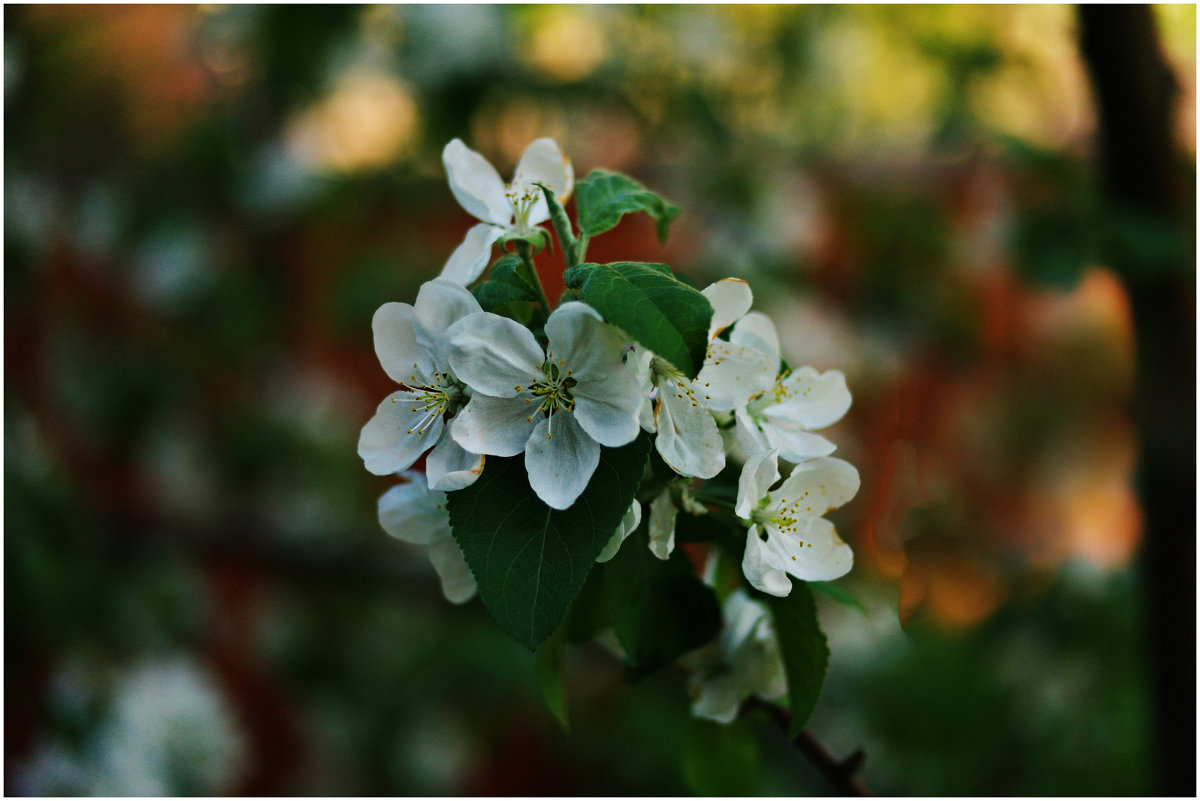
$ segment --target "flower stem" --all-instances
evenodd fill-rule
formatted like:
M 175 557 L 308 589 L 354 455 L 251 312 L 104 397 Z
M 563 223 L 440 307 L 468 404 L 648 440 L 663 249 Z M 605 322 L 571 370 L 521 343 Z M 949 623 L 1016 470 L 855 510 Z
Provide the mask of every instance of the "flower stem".
M 530 244 L 526 241 L 516 241 L 517 252 L 521 259 L 525 274 L 524 276 L 535 289 L 538 296 L 538 301 L 546 315 L 549 316 L 551 309 L 536 269 L 533 263 Z

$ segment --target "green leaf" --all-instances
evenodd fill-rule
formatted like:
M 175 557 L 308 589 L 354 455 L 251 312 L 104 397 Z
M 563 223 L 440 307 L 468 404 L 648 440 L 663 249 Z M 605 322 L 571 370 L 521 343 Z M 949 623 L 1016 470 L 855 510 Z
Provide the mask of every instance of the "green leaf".
M 580 263 L 579 242 L 574 236 L 568 216 L 552 190 L 544 185 L 538 184 L 543 192 L 549 210 L 551 221 L 558 236 L 563 253 L 566 266 L 571 267 Z
M 482 601 L 504 630 L 532 651 L 559 626 L 598 555 L 617 528 L 640 483 L 651 445 L 649 437 L 642 433 L 633 443 L 617 449 L 602 448 L 598 467 L 584 492 L 568 510 L 554 510 L 544 504 L 529 487 L 523 455 L 508 458 L 488 457 L 482 475 L 472 486 L 446 495 L 453 533 L 477 582 Z
M 786 597 L 763 596 L 772 614 L 786 674 L 791 714 L 789 737 L 794 738 L 800 734 L 811 715 L 819 697 L 827 666 L 829 654 L 826 638 L 819 626 L 815 602 L 811 591 L 805 582 L 792 578 L 792 592 Z
M 560 626 L 553 635 L 537 648 L 536 655 L 537 674 L 545 702 L 565 730 L 569 730 L 568 712 L 563 667 L 566 632 L 566 626 Z
M 842 585 L 831 581 L 811 581 L 807 582 L 812 590 L 819 592 L 845 607 L 853 609 L 863 614 L 867 614 L 867 610 L 857 597 Z
M 566 271 L 563 279 L 567 287 L 578 290 L 581 298 L 600 313 L 605 320 L 619 327 L 645 347 L 665 359 L 689 377 L 694 377 L 703 363 L 708 345 L 708 328 L 714 311 L 707 299 L 698 291 L 675 278 L 667 265 L 635 262 L 616 262 L 608 264 L 583 263 Z
M 731 797 L 753 796 L 758 794 L 760 763 L 759 745 L 752 731 L 741 719 L 727 725 L 693 717 L 685 730 L 682 749 L 682 770 L 684 781 L 695 795 Z
M 520 257 L 512 254 L 501 257 L 493 264 L 488 274 L 488 279 L 473 288 L 472 293 L 485 311 L 491 311 L 510 302 L 536 302 L 538 297 L 534 288 L 519 272 L 522 262 Z
M 604 584 L 608 613 L 619 641 L 625 651 L 629 679 L 635 680 L 674 661 L 683 654 L 712 640 L 721 626 L 720 608 L 713 591 L 696 576 L 693 563 L 682 550 L 676 549 L 668 560 L 659 560 L 649 549 L 645 524 L 624 543 L 614 558 L 604 566 Z
M 679 213 L 678 208 L 630 177 L 617 173 L 601 170 L 595 170 L 576 184 L 576 199 L 580 229 L 587 236 L 594 236 L 614 228 L 625 214 L 635 212 L 645 212 L 655 220 L 657 233 L 660 242 L 665 241 L 669 225 Z

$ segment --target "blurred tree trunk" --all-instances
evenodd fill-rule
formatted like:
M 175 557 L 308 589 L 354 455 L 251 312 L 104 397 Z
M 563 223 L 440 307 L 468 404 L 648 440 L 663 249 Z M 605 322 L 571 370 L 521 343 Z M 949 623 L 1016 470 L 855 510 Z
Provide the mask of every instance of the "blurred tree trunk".
M 1191 241 L 1189 253 L 1156 265 L 1139 256 L 1135 264 L 1115 263 L 1130 292 L 1137 340 L 1138 378 L 1133 411 L 1140 435 L 1139 488 L 1145 523 L 1143 565 L 1153 694 L 1158 793 L 1191 797 L 1196 791 L 1196 736 L 1195 413 L 1195 310 L 1194 229 L 1189 229 L 1189 205 L 1180 156 L 1174 143 L 1174 110 L 1178 88 L 1160 47 L 1150 6 L 1084 5 L 1079 8 L 1080 40 L 1098 110 L 1102 168 L 1110 207 L 1116 215 L 1135 214 Z

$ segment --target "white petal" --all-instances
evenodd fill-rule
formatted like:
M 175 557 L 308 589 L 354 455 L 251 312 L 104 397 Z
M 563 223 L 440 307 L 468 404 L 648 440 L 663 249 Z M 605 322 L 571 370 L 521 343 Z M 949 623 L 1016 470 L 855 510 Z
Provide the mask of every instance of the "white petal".
M 770 487 L 779 479 L 778 462 L 778 453 L 774 449 L 760 452 L 750 457 L 744 465 L 739 478 L 737 498 L 734 512 L 741 518 L 748 519 L 761 500 L 768 497 Z
M 759 632 L 754 639 L 748 642 L 736 658 L 736 674 L 742 687 L 765 700 L 777 699 L 787 693 L 786 678 L 777 642 L 774 635 L 766 625 L 759 625 Z
M 727 453 L 744 463 L 758 454 L 765 451 L 771 450 L 771 445 L 766 436 L 757 425 L 743 409 L 739 409 L 734 414 L 735 426 L 732 432 L 735 436 L 730 436 L 731 432 L 728 428 L 722 430 L 723 437 Z
M 427 488 L 424 476 L 415 471 L 407 471 L 401 476 L 408 479 L 408 483 L 392 487 L 380 497 L 378 504 L 378 515 L 381 526 L 389 535 L 412 544 L 427 545 L 439 539 L 450 536 L 450 527 L 444 492 L 432 492 Z
M 820 516 L 843 505 L 854 497 L 860 486 L 860 478 L 857 469 L 846 461 L 835 458 L 826 457 L 807 460 L 797 464 L 790 475 L 777 490 L 770 494 L 770 506 L 778 506 L 785 498 L 792 504 L 801 503 L 795 510 L 801 514 Z
M 606 380 L 618 367 L 624 367 L 625 339 L 618 329 L 604 322 L 598 312 L 586 304 L 578 301 L 561 304 L 551 315 L 544 326 L 548 340 L 547 357 L 571 372 L 578 382 Z
M 822 518 L 811 518 L 807 530 L 798 535 L 770 534 L 770 547 L 776 554 L 777 563 L 782 564 L 788 573 L 805 581 L 827 581 L 836 579 L 849 572 L 853 564 L 853 550 L 838 536 L 832 523 Z
M 571 390 L 576 402 L 574 414 L 578 422 L 589 435 L 599 443 L 608 447 L 619 447 L 633 441 L 640 430 L 639 413 L 643 404 L 638 381 L 631 370 L 620 364 L 604 381 L 581 381 Z
M 505 457 L 514 456 L 522 452 L 541 414 L 537 409 L 537 403 L 527 393 L 514 398 L 496 398 L 476 393 L 468 403 L 450 422 L 451 434 L 455 442 L 468 452 Z
M 648 433 L 655 432 L 654 402 L 650 395 L 654 389 L 650 367 L 650 363 L 654 357 L 653 353 L 635 344 L 632 348 L 627 358 L 627 364 L 631 365 L 639 384 L 638 394 L 642 400 L 639 412 L 639 420 L 641 427 Z
M 502 398 L 513 398 L 542 376 L 541 370 L 545 357 L 533 334 L 526 328 L 513 320 L 488 312 L 482 312 L 468 316 L 451 326 L 446 335 L 449 342 L 449 361 L 456 376 L 476 392 Z
M 640 524 L 642 515 L 640 503 L 635 499 L 630 506 L 617 529 L 595 561 L 601 563 L 609 561 L 618 551 L 624 541 Z
M 483 156 L 467 147 L 461 140 L 456 138 L 447 144 L 443 152 L 443 161 L 451 191 L 456 199 L 463 208 L 478 219 L 506 227 L 512 222 L 512 207 L 506 195 L 506 186 L 495 169 Z
M 453 491 L 462 489 L 474 483 L 482 472 L 484 465 L 484 456 L 469 452 L 456 443 L 447 429 L 426 459 L 426 476 L 430 490 Z
M 779 557 L 768 548 L 768 544 L 759 538 L 759 526 L 751 526 L 748 532 L 742 567 L 744 575 L 750 584 L 764 593 L 779 597 L 786 597 L 791 592 L 791 584 L 785 571 L 777 563 Z
M 760 623 L 769 618 L 766 608 L 750 598 L 744 590 L 738 589 L 730 595 L 723 606 L 724 625 L 721 640 L 723 649 L 731 653 L 737 650 L 754 636 Z
M 489 223 L 480 223 L 469 229 L 462 243 L 454 250 L 442 269 L 439 277 L 466 286 L 475 281 L 482 273 L 489 261 L 493 245 L 504 233 L 505 229 Z
M 456 541 L 450 536 L 431 545 L 428 550 L 428 555 L 440 579 L 444 596 L 451 602 L 457 604 L 463 603 L 471 599 L 477 591 L 476 581 Z
M 541 138 L 531 143 L 524 152 L 517 166 L 511 188 L 519 194 L 532 191 L 536 199 L 528 217 L 528 224 L 536 225 L 549 219 L 549 210 L 543 193 L 535 184 L 541 182 L 553 191 L 561 205 L 568 201 L 574 185 L 573 167 L 552 138 Z
M 755 349 L 715 339 L 709 346 L 707 358 L 695 381 L 697 395 L 710 410 L 732 410 L 745 405 L 750 399 L 772 387 L 778 371 L 766 355 Z
M 529 437 L 525 450 L 525 462 L 531 487 L 542 501 L 552 508 L 562 510 L 570 507 L 585 489 L 599 463 L 600 447 L 579 425 L 570 413 L 556 413 L 550 418 L 543 418 Z
M 753 298 L 749 285 L 744 280 L 735 278 L 726 278 L 709 285 L 701 292 L 712 305 L 714 312 L 708 335 L 710 340 L 749 311 Z
M 434 352 L 443 350 L 447 331 L 455 323 L 471 314 L 481 312 L 482 308 L 472 294 L 461 285 L 445 278 L 436 278 L 424 283 L 419 289 L 413 312 L 413 324 L 419 341 Z
M 565 204 L 573 189 L 574 183 L 574 174 L 572 164 L 552 138 L 539 138 L 528 145 L 519 161 L 514 174 L 514 182 L 523 181 L 530 183 L 541 183 L 549 187 L 560 201 Z
M 729 674 L 718 674 L 703 681 L 700 687 L 699 695 L 691 706 L 691 711 L 694 716 L 724 724 L 730 723 L 737 717 L 744 697 L 741 693 L 737 681 Z
M 814 457 L 825 456 L 835 451 L 836 447 L 831 441 L 820 435 L 801 430 L 793 426 L 768 421 L 762 425 L 762 432 L 771 447 L 778 449 L 782 458 L 790 462 L 797 463 Z
M 712 478 L 724 468 L 725 460 L 722 438 L 712 415 L 695 401 L 690 395 L 664 381 L 656 407 L 656 423 L 658 434 L 655 442 L 657 450 L 667 464 L 679 475 L 705 478 Z
M 777 373 L 780 366 L 780 353 L 778 336 L 773 322 L 765 315 L 759 312 L 750 312 L 741 318 L 734 327 L 730 337 L 730 342 L 753 348 L 766 355 Z
M 378 308 L 374 314 L 372 324 L 375 348 L 382 367 L 389 377 L 398 383 L 410 386 L 424 386 L 429 384 L 428 376 L 433 368 L 429 352 L 418 340 L 414 325 L 414 307 L 408 304 L 389 301 Z
M 675 541 L 675 525 L 678 511 L 671 499 L 669 491 L 662 491 L 651 503 L 649 525 L 649 546 L 652 553 L 660 560 L 667 560 L 674 549 Z
M 442 432 L 444 424 L 441 416 L 426 422 L 422 406 L 417 406 L 415 400 L 418 396 L 414 393 L 401 391 L 388 396 L 378 407 L 376 413 L 362 429 L 358 444 L 358 452 L 367 470 L 377 475 L 386 475 L 407 469 L 427 450 L 435 444 Z M 423 421 L 426 426 L 422 429 L 417 428 Z
M 764 411 L 765 416 L 772 419 L 789 422 L 810 430 L 820 429 L 833 424 L 842 418 L 851 406 L 852 399 L 843 373 L 838 370 L 830 370 L 822 374 L 807 365 L 795 371 L 781 383 L 787 394 L 787 399 L 778 404 L 767 407 Z

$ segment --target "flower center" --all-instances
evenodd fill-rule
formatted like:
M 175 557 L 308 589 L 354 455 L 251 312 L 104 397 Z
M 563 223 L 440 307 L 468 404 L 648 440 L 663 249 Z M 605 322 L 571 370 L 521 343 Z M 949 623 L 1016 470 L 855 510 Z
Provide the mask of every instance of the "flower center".
M 416 385 L 417 375 L 412 375 L 409 387 L 416 396 L 410 409 L 413 414 L 423 413 L 423 416 L 416 425 L 407 430 L 408 434 L 423 434 L 434 421 L 446 414 L 453 416 L 462 406 L 464 399 L 463 385 L 448 372 L 434 372 L 431 376 L 433 380 L 432 385 Z
M 788 386 L 785 382 L 791 371 L 785 371 L 780 373 L 772 387 L 753 397 L 747 405 L 746 410 L 752 420 L 760 424 L 765 421 L 765 410 L 769 407 L 783 402 L 797 394 L 796 387 Z
M 529 222 L 529 215 L 540 194 L 538 187 L 523 181 L 515 180 L 506 187 L 506 195 L 513 210 L 514 228 L 518 233 L 528 233 L 531 229 Z
M 661 357 L 656 356 L 651 359 L 650 366 L 652 384 L 659 390 L 658 396 L 663 398 L 665 393 L 671 393 L 679 400 L 687 400 L 693 406 L 698 406 L 691 383 L 683 373 Z
M 772 505 L 769 498 L 764 498 L 750 516 L 751 521 L 760 525 L 769 524 L 775 527 L 783 534 L 802 534 L 807 530 L 808 522 L 814 514 L 808 491 L 804 491 L 800 498 L 789 500 L 783 497 L 777 503 Z M 800 547 L 812 547 L 811 543 L 801 540 L 797 542 Z
M 530 386 L 528 390 L 535 398 L 540 399 L 539 411 L 545 412 L 551 422 L 547 430 L 547 437 L 552 437 L 552 420 L 555 411 L 573 412 L 576 402 L 570 390 L 579 383 L 572 375 L 572 371 L 565 369 L 563 363 L 548 359 L 542 367 L 543 377 Z
M 779 508 L 762 508 L 751 511 L 751 521 L 760 525 L 771 524 L 783 532 L 788 533 L 793 531 L 798 521 L 796 517 L 787 515 L 787 510 Z

